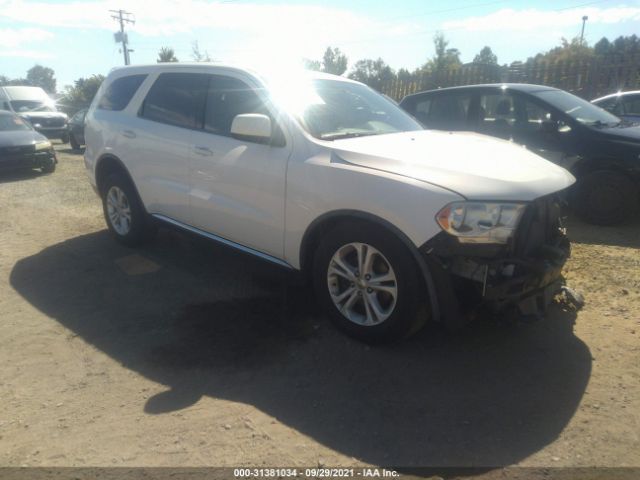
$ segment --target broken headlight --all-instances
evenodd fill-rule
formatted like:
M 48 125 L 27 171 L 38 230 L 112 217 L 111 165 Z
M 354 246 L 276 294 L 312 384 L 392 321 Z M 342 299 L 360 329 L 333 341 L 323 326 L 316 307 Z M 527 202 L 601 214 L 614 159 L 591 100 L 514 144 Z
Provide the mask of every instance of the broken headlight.
M 526 208 L 526 204 L 518 203 L 481 202 L 468 201 L 470 202 L 456 202 L 446 205 L 436 216 L 436 221 L 444 231 L 457 237 L 461 243 L 490 243 L 505 244 L 513 234 Z

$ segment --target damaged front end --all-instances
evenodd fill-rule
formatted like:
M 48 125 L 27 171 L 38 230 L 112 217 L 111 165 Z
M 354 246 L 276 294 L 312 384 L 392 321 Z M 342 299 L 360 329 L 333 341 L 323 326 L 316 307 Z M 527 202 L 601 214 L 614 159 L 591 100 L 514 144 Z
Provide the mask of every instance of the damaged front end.
M 516 314 L 522 319 L 540 318 L 562 287 L 561 271 L 570 254 L 570 244 L 561 223 L 561 198 L 555 193 L 525 204 L 493 204 L 466 202 L 464 206 L 454 205 L 448 210 L 444 209 L 437 219 L 444 231 L 437 235 L 420 248 L 433 276 L 440 301 L 441 318 L 450 327 L 456 328 L 463 325 L 481 309 L 485 309 L 494 314 Z M 484 208 L 480 213 L 473 211 Z

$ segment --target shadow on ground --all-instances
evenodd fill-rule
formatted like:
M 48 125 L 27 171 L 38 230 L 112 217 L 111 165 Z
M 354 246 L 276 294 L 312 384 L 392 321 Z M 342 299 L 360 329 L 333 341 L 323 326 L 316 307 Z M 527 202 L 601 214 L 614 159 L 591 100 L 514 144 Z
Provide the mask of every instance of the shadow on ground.
M 574 314 L 556 308 L 544 322 L 506 329 L 482 321 L 455 338 L 432 326 L 412 339 L 391 347 L 369 348 L 337 333 L 318 313 L 307 289 L 295 285 L 284 272 L 236 253 L 171 232 L 163 232 L 156 243 L 137 253 L 115 244 L 104 231 L 74 238 L 18 261 L 11 274 L 11 284 L 28 302 L 131 370 L 167 386 L 167 390 L 139 405 L 148 414 L 160 415 L 190 406 L 204 395 L 249 403 L 334 450 L 372 464 L 406 466 L 498 466 L 516 463 L 554 441 L 572 417 L 586 388 L 591 369 L 591 355 L 585 344 L 573 335 Z M 155 273 L 127 276 L 115 262 L 134 253 L 161 265 Z
M 43 176 L 48 175 L 43 173 L 38 169 L 18 169 L 0 172 L 0 184 L 7 183 L 26 181 L 36 179 Z

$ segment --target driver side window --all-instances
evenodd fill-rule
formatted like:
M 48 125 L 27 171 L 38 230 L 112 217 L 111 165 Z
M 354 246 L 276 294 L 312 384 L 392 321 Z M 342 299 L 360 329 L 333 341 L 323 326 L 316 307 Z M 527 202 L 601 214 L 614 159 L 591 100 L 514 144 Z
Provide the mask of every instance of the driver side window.
M 270 113 L 255 91 L 241 80 L 231 77 L 219 75 L 211 75 L 206 101 L 206 106 L 204 130 L 217 135 L 231 136 L 231 126 L 234 118 L 239 114 L 259 113 L 271 117 Z

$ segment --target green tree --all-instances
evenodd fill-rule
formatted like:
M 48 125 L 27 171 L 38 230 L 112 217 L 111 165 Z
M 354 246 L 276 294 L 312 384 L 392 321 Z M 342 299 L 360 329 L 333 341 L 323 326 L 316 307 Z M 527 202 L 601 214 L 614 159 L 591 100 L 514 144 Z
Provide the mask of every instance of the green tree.
M 383 61 L 381 57 L 376 60 L 368 59 L 360 60 L 354 64 L 353 70 L 349 73 L 348 77 L 366 84 L 375 89 L 381 91 L 384 85 L 396 78 L 395 71 Z
M 498 61 L 497 56 L 493 53 L 491 48 L 488 46 L 484 46 L 480 51 L 474 58 L 473 62 L 478 63 L 492 65 L 498 65 Z
M 197 40 L 193 42 L 192 47 L 192 57 L 194 61 L 199 62 L 211 62 L 212 60 L 208 52 L 208 51 L 201 52 L 200 50 L 198 41 Z
M 88 78 L 80 78 L 74 81 L 74 86 L 66 86 L 64 94 L 58 104 L 62 110 L 71 115 L 83 108 L 88 108 L 90 104 L 105 78 L 103 75 L 93 75 Z
M 162 47 L 159 51 L 158 56 L 157 63 L 166 63 L 177 62 L 179 61 L 175 54 L 174 50 L 169 47 Z
M 55 73 L 53 69 L 39 65 L 35 65 L 27 71 L 26 81 L 31 85 L 43 88 L 47 93 L 52 94 L 56 92 L 56 84 Z
M 337 48 L 327 47 L 323 57 L 322 64 L 322 71 L 328 73 L 336 75 L 341 75 L 347 70 L 348 60 L 346 56 Z
M 460 59 L 460 51 L 455 48 L 447 48 L 449 43 L 442 32 L 437 32 L 433 38 L 435 50 L 435 54 L 423 67 L 423 69 L 437 74 L 441 74 L 446 71 L 460 67 L 462 63 Z
M 317 71 L 321 71 L 322 67 L 320 61 L 308 59 L 309 58 L 304 58 L 303 61 L 303 67 L 307 70 Z
M 536 56 L 528 59 L 528 61 L 542 61 L 554 63 L 556 62 L 563 61 L 580 60 L 594 56 L 594 48 L 589 46 L 586 41 L 581 42 L 579 37 L 575 37 L 570 41 L 563 37 L 561 40 L 561 45 L 554 48 L 546 52 L 537 54 Z

